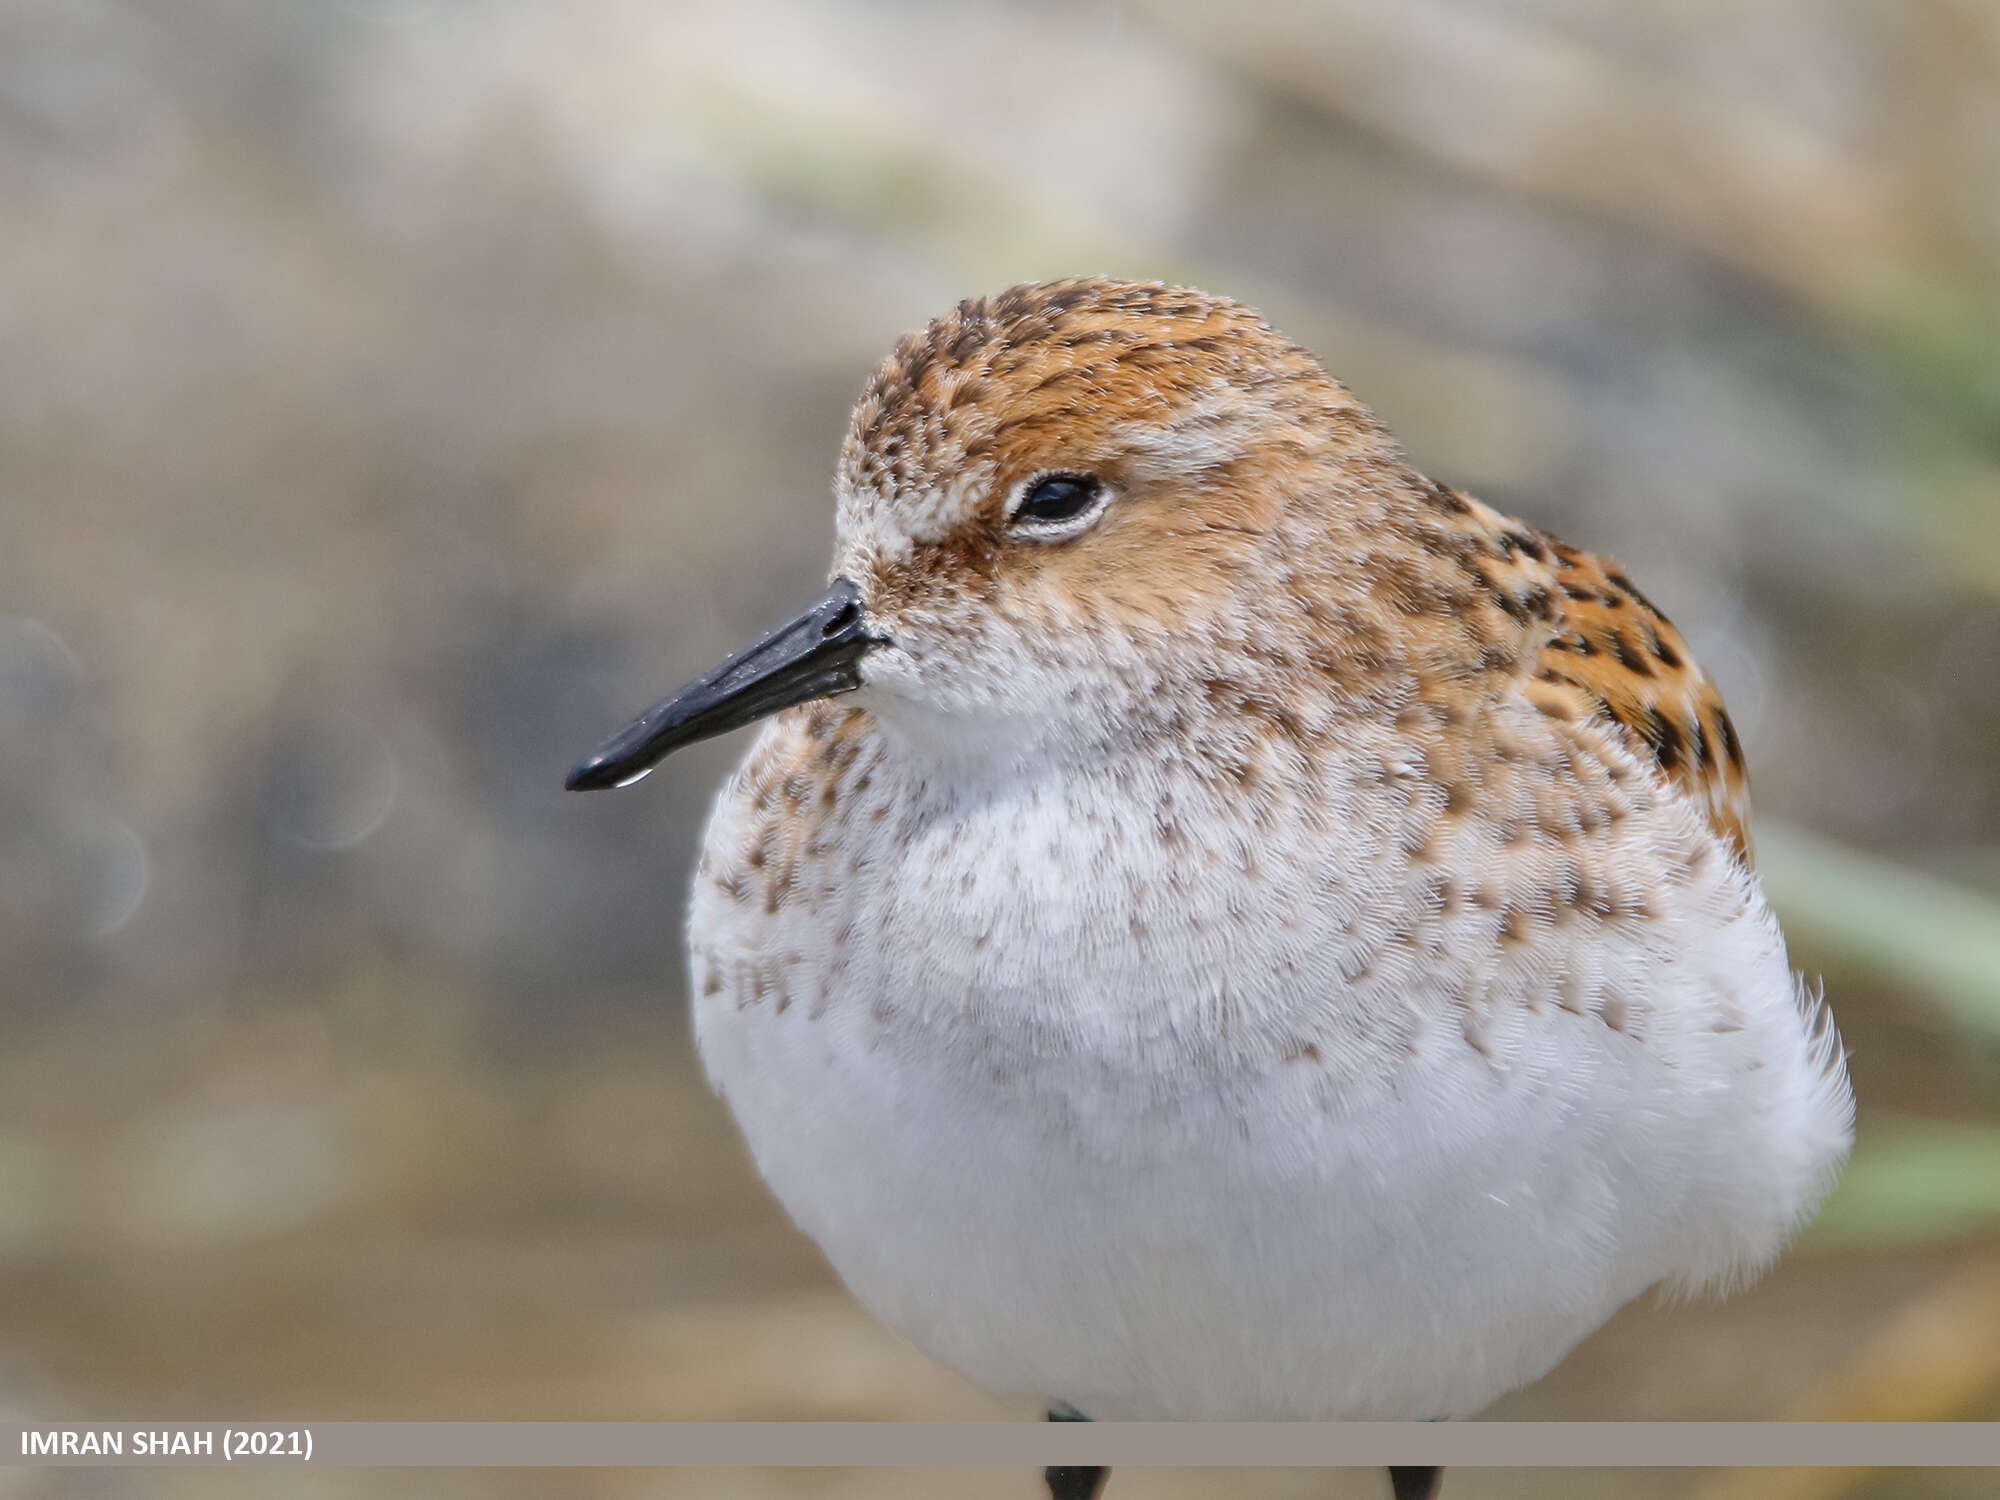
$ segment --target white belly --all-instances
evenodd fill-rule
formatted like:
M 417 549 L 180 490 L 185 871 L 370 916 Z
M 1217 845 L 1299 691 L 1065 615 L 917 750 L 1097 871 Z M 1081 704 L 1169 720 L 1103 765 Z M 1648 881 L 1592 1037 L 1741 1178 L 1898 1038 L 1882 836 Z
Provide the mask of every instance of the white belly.
M 1168 880 L 1103 896 L 1101 833 L 1025 817 L 1049 835 L 1045 865 L 999 871 L 974 820 L 900 831 L 899 857 L 846 866 L 822 899 L 769 908 L 707 875 L 697 883 L 692 919 L 698 1044 L 768 1183 L 864 1304 L 919 1345 L 993 1390 L 1067 1401 L 1099 1419 L 1436 1417 L 1466 1415 L 1543 1372 L 1622 1303 L 1663 1278 L 1706 1283 L 1768 1259 L 1839 1160 L 1846 1136 L 1845 1084 L 1814 1051 L 1775 929 L 1759 901 L 1723 891 L 1659 942 L 1596 943 L 1573 963 L 1624 1007 L 1614 1028 L 1601 1007 L 1565 1008 L 1560 955 L 1469 977 L 1464 959 L 1382 949 L 1355 963 L 1350 932 L 1311 919 L 1342 904 L 1296 850 L 1273 847 L 1258 892 L 1266 938 L 1169 927 L 1191 896 Z M 1075 871 L 1074 899 L 1007 904 L 995 889 L 1066 878 Z M 742 843 L 728 797 L 711 829 L 710 853 Z M 1121 942 L 1080 941 L 1115 919 Z M 1024 814 L 1003 815 L 1020 844 Z

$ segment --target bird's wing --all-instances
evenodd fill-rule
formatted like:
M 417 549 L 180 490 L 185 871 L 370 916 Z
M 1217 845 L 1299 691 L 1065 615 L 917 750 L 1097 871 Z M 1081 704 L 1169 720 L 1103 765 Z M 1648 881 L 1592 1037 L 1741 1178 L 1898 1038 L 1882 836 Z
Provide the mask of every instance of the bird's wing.
M 1712 829 L 1749 861 L 1747 772 L 1739 737 L 1714 684 L 1696 662 L 1678 631 L 1613 562 L 1591 555 L 1447 486 L 1432 486 L 1438 496 L 1429 551 L 1460 557 L 1508 620 L 1488 615 L 1484 629 L 1515 628 L 1526 654 L 1507 663 L 1522 674 L 1515 689 L 1545 713 L 1564 720 L 1600 722 L 1624 738 L 1632 750 L 1703 810 Z
M 1694 659 L 1680 633 L 1615 564 L 1572 547 L 1547 533 L 1537 533 L 1547 557 L 1535 560 L 1546 570 L 1556 607 L 1552 634 L 1541 649 L 1524 692 L 1542 709 L 1570 718 L 1597 717 L 1620 727 L 1635 750 L 1705 809 L 1710 826 L 1745 858 L 1749 859 L 1747 770 L 1739 739 L 1717 688 Z

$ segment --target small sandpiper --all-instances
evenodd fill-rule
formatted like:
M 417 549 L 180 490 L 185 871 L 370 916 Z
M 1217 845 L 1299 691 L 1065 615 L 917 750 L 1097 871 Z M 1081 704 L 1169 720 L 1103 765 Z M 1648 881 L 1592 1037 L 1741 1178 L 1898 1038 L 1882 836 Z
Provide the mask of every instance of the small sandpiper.
M 1851 1143 L 1852 1099 L 1832 1020 L 1796 978 L 1750 862 L 1743 752 L 1722 701 L 1675 628 L 1619 568 L 1417 473 L 1372 414 L 1303 351 L 1238 303 L 1177 287 L 1082 278 L 972 299 L 900 342 L 872 376 L 840 454 L 832 586 L 795 619 L 652 709 L 571 773 L 577 790 L 630 784 L 678 746 L 766 719 L 709 820 L 688 923 L 699 1051 L 771 1187 L 863 1303 L 921 1347 L 988 1387 L 1101 1419 L 1414 1419 L 1469 1415 L 1540 1374 L 1637 1293 L 1731 1287 L 1764 1267 L 1827 1190 Z M 1051 1470 L 1057 1497 L 1094 1495 L 1101 1470 Z M 1436 1471 L 1396 1471 L 1398 1495 L 1431 1494 Z

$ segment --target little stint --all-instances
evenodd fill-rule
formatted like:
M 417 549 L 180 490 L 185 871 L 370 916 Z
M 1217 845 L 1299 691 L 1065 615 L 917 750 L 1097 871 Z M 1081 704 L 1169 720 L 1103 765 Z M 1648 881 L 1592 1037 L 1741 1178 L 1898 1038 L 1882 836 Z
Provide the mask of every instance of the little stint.
M 699 1051 L 770 1186 L 863 1303 L 914 1342 L 983 1385 L 1103 1419 L 1431 1418 L 1468 1415 L 1541 1373 L 1645 1288 L 1726 1289 L 1764 1267 L 1827 1189 L 1850 1143 L 1852 1101 L 1832 1020 L 1795 977 L 1750 862 L 1743 752 L 1721 700 L 1676 630 L 1617 567 L 1417 473 L 1371 414 L 1308 355 L 1239 304 L 1186 289 L 1085 278 L 970 300 L 897 345 L 864 392 L 839 460 L 832 587 L 798 618 L 651 710 L 571 773 L 574 789 L 626 785 L 679 745 L 766 719 L 709 821 L 688 924 Z M 1094 1494 L 1101 1471 L 1051 1470 L 1056 1496 Z M 1398 1495 L 1431 1493 L 1434 1471 L 1403 1470 Z

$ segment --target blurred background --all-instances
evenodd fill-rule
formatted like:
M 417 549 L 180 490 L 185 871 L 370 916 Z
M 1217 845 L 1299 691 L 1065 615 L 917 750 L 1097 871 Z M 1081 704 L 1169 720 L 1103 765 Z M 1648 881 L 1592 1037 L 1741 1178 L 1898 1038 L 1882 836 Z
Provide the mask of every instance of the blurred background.
M 689 1053 L 680 918 L 698 825 L 741 737 L 682 754 L 630 794 L 565 797 L 566 766 L 634 711 L 817 592 L 831 541 L 830 471 L 850 403 L 891 339 L 972 292 L 1081 271 L 1188 281 L 1256 304 L 1379 409 L 1426 471 L 1621 560 L 1681 624 L 1728 696 L 1753 766 L 1760 862 L 1803 967 L 1826 974 L 1862 1107 L 1857 1157 L 1824 1216 L 1770 1279 L 1722 1306 L 1636 1306 L 1495 1415 L 1521 1418 L 2000 1417 L 2000 187 L 2000 9 L 1979 0 L 1362 0 L 1276 5 L 589 0 L 0 0 L 0 1408 L 46 1418 L 610 1418 L 1019 1416 L 908 1349 L 859 1310 L 763 1191 Z M 1031 1474 L 315 1474 L 313 1494 L 1036 1496 Z M 1461 1474 L 1452 1496 L 1967 1496 L 1990 1493 L 1990 1474 Z M 1376 1496 L 1379 1474 L 1123 1475 L 1112 1496 Z M 4 1494 L 263 1494 L 270 1475 L 6 1472 Z

